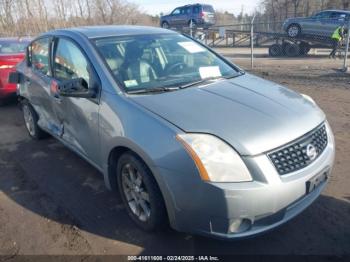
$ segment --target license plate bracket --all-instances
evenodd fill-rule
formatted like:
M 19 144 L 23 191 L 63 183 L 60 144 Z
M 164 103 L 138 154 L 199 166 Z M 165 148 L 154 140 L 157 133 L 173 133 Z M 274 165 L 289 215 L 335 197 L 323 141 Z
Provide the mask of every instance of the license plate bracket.
M 306 194 L 308 194 L 312 192 L 319 186 L 325 182 L 328 179 L 329 171 L 328 169 L 319 173 L 306 182 Z

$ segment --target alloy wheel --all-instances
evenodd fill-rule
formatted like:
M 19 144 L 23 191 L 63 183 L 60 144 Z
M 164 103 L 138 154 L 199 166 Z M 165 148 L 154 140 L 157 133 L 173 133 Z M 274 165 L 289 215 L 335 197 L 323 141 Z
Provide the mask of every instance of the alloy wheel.
M 294 37 L 298 36 L 299 32 L 299 27 L 295 25 L 291 26 L 288 30 L 288 34 L 290 37 Z
M 141 175 L 136 168 L 132 164 L 128 163 L 123 166 L 122 171 L 122 188 L 128 204 L 132 212 L 140 221 L 145 222 L 149 220 L 151 215 L 151 207 L 150 203 L 149 194 L 145 186 Z
M 23 108 L 23 113 L 26 127 L 28 131 L 31 136 L 35 136 L 35 127 L 34 118 L 30 109 L 28 106 L 29 105 L 24 105 Z

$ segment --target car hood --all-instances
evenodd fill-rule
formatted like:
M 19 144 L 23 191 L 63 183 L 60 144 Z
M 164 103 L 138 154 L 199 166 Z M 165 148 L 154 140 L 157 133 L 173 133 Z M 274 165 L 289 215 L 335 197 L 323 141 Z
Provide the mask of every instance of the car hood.
M 161 16 L 161 19 L 169 18 L 171 15 L 172 14 L 168 14 Z
M 175 125 L 186 132 L 207 133 L 217 136 L 233 146 L 241 155 L 256 155 L 274 149 L 295 139 L 310 131 L 324 121 L 325 117 L 322 111 L 314 104 L 297 93 L 279 85 L 251 75 L 247 74 L 230 80 L 222 80 L 203 86 L 165 93 L 149 95 L 134 95 L 129 97 L 135 102 Z

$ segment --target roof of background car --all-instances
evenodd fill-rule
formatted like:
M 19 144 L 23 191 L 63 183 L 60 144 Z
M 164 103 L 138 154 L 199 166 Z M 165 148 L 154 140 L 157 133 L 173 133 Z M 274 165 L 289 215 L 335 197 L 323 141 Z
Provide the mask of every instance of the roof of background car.
M 335 12 L 346 13 L 350 14 L 350 11 L 346 10 L 334 9 L 331 9 L 327 10 L 320 11 L 322 12 L 329 11 L 327 12 L 331 11 L 329 12 Z
M 65 29 L 62 30 L 65 31 L 78 32 L 83 34 L 89 38 L 97 38 L 113 36 L 134 35 L 156 34 L 173 33 L 175 32 L 166 29 L 154 27 L 144 26 L 119 25 L 110 25 L 108 26 L 88 26 Z
M 1 37 L 0 40 L 0 42 L 30 42 L 31 38 L 29 37 Z

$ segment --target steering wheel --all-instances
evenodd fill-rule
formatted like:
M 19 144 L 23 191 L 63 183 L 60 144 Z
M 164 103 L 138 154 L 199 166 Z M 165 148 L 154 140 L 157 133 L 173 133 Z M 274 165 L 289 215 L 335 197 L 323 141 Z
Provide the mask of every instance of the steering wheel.
M 173 64 L 166 68 L 166 73 L 171 73 L 172 71 L 176 71 L 176 69 L 178 70 L 182 70 L 186 67 L 188 66 L 183 62 L 179 62 L 174 64 Z

